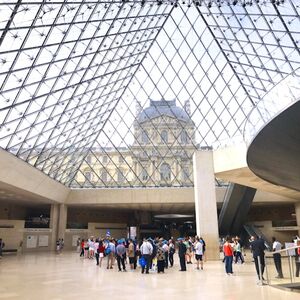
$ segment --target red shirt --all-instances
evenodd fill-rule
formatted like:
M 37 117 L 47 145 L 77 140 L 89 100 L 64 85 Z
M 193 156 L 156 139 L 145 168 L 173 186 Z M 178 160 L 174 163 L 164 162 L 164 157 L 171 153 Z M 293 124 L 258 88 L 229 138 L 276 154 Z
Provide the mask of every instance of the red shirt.
M 232 247 L 229 243 L 225 243 L 223 247 L 223 251 L 226 257 L 227 256 L 233 256 L 233 251 Z
M 99 246 L 99 247 L 98 250 L 99 248 L 99 253 L 104 253 L 105 249 L 106 248 L 102 245 L 103 246 Z

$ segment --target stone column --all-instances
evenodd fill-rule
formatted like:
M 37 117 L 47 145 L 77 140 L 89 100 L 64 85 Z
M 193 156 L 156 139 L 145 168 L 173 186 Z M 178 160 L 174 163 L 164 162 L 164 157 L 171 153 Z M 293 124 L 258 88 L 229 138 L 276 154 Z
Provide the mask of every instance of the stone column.
M 193 158 L 194 189 L 195 201 L 196 227 L 197 235 L 203 237 L 207 245 L 206 258 L 212 260 L 220 259 L 219 248 L 219 236 L 218 229 L 217 206 L 216 199 L 215 180 L 213 162 L 213 155 L 212 151 L 195 151 Z
M 65 234 L 67 222 L 67 206 L 64 204 L 60 204 L 59 209 L 59 215 L 58 232 L 58 238 L 62 238 L 65 239 Z
M 296 203 L 295 204 L 295 208 L 296 218 L 298 229 L 298 235 L 300 238 L 300 202 Z
M 58 227 L 59 209 L 59 205 L 57 204 L 53 204 L 51 205 L 50 216 L 50 228 L 52 231 L 50 243 L 50 249 L 54 251 L 55 251 L 56 247 L 56 241 L 58 238 L 57 234 L 58 232 Z

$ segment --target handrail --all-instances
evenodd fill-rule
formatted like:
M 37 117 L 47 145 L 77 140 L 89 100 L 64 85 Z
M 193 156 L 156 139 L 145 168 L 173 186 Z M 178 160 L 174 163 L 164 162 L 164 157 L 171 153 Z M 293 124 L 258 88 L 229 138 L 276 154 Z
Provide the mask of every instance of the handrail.
M 300 248 L 300 246 L 293 246 L 295 247 L 291 247 L 275 251 L 270 252 L 270 254 L 274 254 L 279 253 L 286 251 L 287 251 Z
M 249 146 L 253 139 L 262 128 L 278 114 L 296 102 L 300 100 L 300 67 L 293 72 L 285 76 L 281 81 L 271 88 L 257 104 L 253 107 L 247 115 L 241 135 L 240 134 L 220 140 L 215 141 L 212 145 L 213 150 L 225 148 L 238 144 L 245 143 Z

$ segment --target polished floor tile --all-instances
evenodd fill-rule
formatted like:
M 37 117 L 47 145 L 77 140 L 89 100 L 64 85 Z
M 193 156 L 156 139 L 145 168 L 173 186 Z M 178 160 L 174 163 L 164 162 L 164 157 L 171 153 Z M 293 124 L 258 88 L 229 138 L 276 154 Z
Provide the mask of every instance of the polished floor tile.
M 67 300 L 106 299 L 110 300 L 119 299 L 125 300 L 130 299 L 170 299 L 174 300 L 181 299 L 238 300 L 262 300 L 266 299 L 275 300 L 300 300 L 300 294 L 284 291 L 267 286 L 258 286 L 253 264 L 249 262 L 243 265 L 234 265 L 235 276 L 226 276 L 222 262 L 207 262 L 203 271 L 195 269 L 195 265 L 188 265 L 188 272 L 179 272 L 177 260 L 174 267 L 166 270 L 165 274 L 150 273 L 149 275 L 141 274 L 140 270 L 124 272 L 118 272 L 116 266 L 112 270 L 96 267 L 95 260 L 81 259 L 77 253 L 65 252 L 60 255 L 49 253 L 30 254 L 15 256 L 5 256 L 0 262 L 0 299 L 12 300 L 16 299 L 31 300 Z

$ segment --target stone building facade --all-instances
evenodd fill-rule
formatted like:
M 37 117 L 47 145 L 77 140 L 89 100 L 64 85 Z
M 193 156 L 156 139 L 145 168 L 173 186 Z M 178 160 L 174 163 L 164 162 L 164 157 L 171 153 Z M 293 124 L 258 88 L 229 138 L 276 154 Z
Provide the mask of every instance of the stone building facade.
M 175 100 L 168 101 L 163 99 L 159 101 L 150 100 L 150 105 L 143 110 L 137 101 L 137 107 L 136 118 L 134 124 L 134 141 L 130 147 L 126 148 L 104 148 L 100 150 L 94 150 L 92 155 L 88 155 L 85 163 L 83 164 L 77 177 L 77 182 L 93 186 L 193 186 L 192 156 L 195 150 L 195 126 L 190 116 L 189 101 L 185 103 L 184 108 L 177 106 Z

